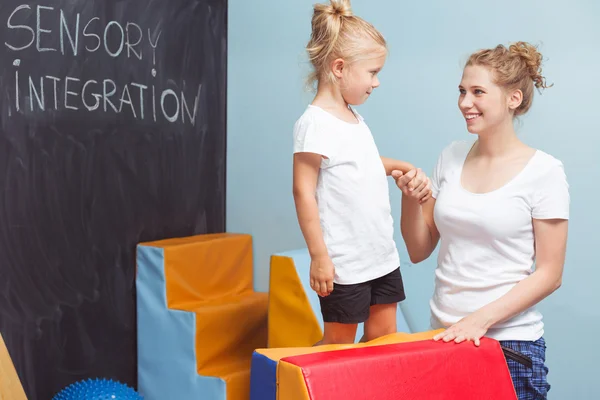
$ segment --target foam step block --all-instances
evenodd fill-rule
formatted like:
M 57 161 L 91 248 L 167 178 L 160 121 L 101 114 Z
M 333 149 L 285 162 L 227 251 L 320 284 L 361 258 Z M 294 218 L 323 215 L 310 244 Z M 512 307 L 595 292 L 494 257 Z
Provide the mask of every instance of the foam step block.
M 310 269 L 310 258 L 309 251 L 305 248 L 271 255 L 269 288 L 268 323 L 268 347 L 300 347 L 311 346 L 323 338 L 323 321 L 318 296 L 310 287 L 309 275 Z M 400 308 L 398 308 L 397 319 L 397 327 L 399 332 L 411 332 L 409 327 Z M 358 325 L 356 339 L 357 343 L 363 335 L 364 329 L 363 324 Z
M 484 337 L 479 348 L 468 341 L 460 344 L 437 342 L 431 340 L 356 348 L 286 357 L 281 359 L 278 365 L 278 398 L 290 400 L 363 399 L 394 400 L 398 399 L 409 400 L 456 399 L 467 400 L 516 400 L 516 396 L 502 350 L 498 342 Z
M 196 341 L 198 374 L 210 376 L 215 375 L 226 374 L 230 372 L 229 365 L 244 363 L 249 365 L 253 351 L 265 345 L 267 334 L 267 326 L 266 311 L 268 298 L 266 293 L 252 293 L 198 305 L 189 305 L 187 310 L 196 313 Z
M 250 362 L 245 362 L 237 366 L 230 371 L 219 376 L 225 382 L 226 398 L 229 400 L 240 400 L 249 399 L 250 373 Z M 204 398 L 209 399 L 210 397 L 202 397 L 195 397 L 202 400 Z
M 430 331 L 415 333 L 397 333 L 385 336 L 365 343 L 361 343 L 337 345 L 326 345 L 310 347 L 299 347 L 277 348 L 257 349 L 254 353 L 252 358 L 251 381 L 250 396 L 251 400 L 270 400 L 283 399 L 284 397 L 277 397 L 278 389 L 277 372 L 279 361 L 283 358 L 309 354 L 328 352 L 339 350 L 366 347 L 377 346 L 423 340 L 430 340 L 438 333 L 443 330 Z
M 252 241 L 250 235 L 234 234 L 213 234 L 139 244 L 137 248 L 137 273 L 136 277 L 138 329 L 138 391 L 146 400 L 187 399 L 243 400 L 249 398 L 251 357 L 254 349 L 266 346 L 267 294 L 253 292 L 252 271 Z
M 169 261 L 166 271 L 168 300 L 169 308 L 185 308 L 186 303 L 195 303 L 203 301 L 217 300 L 222 298 L 253 292 L 253 278 L 252 239 L 251 235 L 235 234 L 208 234 L 182 238 L 168 239 L 155 243 L 165 249 L 165 256 Z

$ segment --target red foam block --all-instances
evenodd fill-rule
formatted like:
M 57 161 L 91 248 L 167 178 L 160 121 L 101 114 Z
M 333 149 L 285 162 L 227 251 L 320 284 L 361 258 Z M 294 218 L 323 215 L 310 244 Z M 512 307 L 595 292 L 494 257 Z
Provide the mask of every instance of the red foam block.
M 516 395 L 504 355 L 498 342 L 491 339 L 483 338 L 479 347 L 474 346 L 472 342 L 464 342 L 460 344 L 439 342 L 431 340 L 340 350 L 289 357 L 280 360 L 296 365 L 301 368 L 311 400 L 348 399 L 409 400 L 454 400 L 516 400 Z

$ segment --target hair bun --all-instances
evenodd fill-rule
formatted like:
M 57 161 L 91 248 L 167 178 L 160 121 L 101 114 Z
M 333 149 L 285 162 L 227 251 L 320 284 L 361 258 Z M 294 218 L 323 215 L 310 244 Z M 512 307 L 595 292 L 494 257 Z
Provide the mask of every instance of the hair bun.
M 541 67 L 543 58 L 541 53 L 537 49 L 537 47 L 525 42 L 516 42 L 518 43 L 511 44 L 509 48 L 509 52 L 514 55 L 520 57 L 527 67 L 528 72 L 536 87 L 537 88 L 546 88 L 545 78 L 541 75 L 542 71 Z
M 331 0 L 330 13 L 341 17 L 349 17 L 353 16 L 353 14 L 350 3 L 350 0 Z

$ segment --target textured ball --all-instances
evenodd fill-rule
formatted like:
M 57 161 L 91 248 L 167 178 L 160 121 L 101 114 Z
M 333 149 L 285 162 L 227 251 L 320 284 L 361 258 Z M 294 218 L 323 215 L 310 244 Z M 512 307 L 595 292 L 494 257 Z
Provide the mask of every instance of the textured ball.
M 73 383 L 64 389 L 55 396 L 52 400 L 142 400 L 143 398 L 133 389 L 126 385 L 113 380 L 101 379 L 89 379 L 82 381 Z

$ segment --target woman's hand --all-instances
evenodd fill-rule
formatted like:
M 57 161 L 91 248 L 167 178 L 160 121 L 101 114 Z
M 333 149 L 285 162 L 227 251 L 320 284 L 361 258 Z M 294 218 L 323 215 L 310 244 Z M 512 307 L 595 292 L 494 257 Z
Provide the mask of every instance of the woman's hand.
M 475 312 L 461 320 L 443 332 L 436 335 L 433 339 L 437 341 L 441 340 L 445 342 L 453 341 L 456 343 L 460 343 L 464 341 L 473 341 L 476 347 L 480 345 L 480 340 L 487 332 L 489 328 L 489 320 L 480 313 Z
M 413 199 L 422 204 L 431 198 L 431 191 L 429 178 L 422 171 L 420 168 L 411 170 L 405 174 L 398 170 L 392 171 L 392 176 L 395 180 L 398 187 L 406 197 Z

